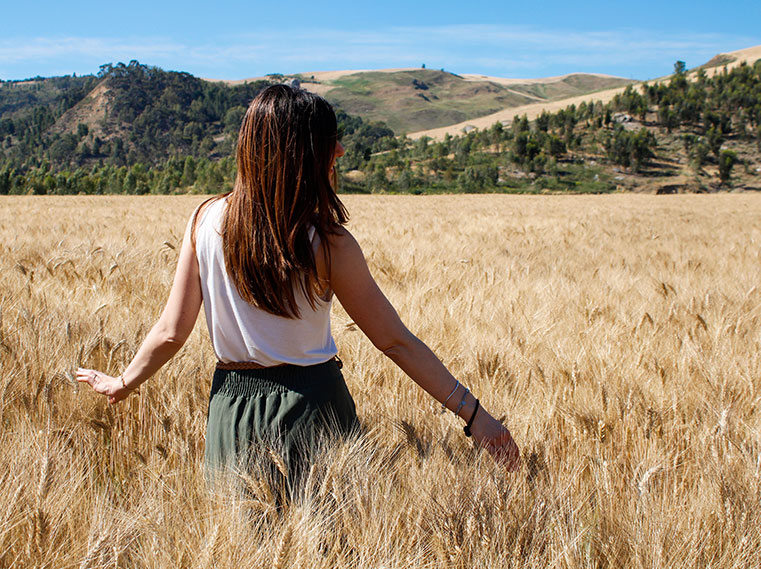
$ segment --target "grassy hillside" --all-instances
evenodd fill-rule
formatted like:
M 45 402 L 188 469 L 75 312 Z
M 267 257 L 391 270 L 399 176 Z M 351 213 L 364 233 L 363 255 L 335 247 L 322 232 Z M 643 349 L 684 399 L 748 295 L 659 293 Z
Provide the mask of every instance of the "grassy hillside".
M 529 98 L 510 91 L 496 84 L 485 82 L 469 82 L 447 72 L 423 69 L 390 73 L 378 72 L 366 72 L 343 77 L 332 82 L 331 88 L 324 94 L 330 101 L 351 114 L 357 114 L 375 120 L 383 120 L 398 134 L 410 132 L 433 125 L 439 126 L 486 114 L 507 106 L 513 106 L 528 102 Z
M 367 119 L 386 122 L 398 135 L 448 125 L 497 112 L 503 109 L 539 101 L 550 101 L 631 83 L 632 81 L 620 78 L 580 74 L 544 80 L 519 81 L 504 85 L 491 78 L 462 77 L 442 70 L 411 69 L 396 71 L 359 72 L 328 79 L 316 83 L 307 75 L 295 76 L 305 82 L 306 88 L 315 88 L 330 101 L 350 114 L 357 114 Z
M 585 94 L 594 93 L 602 90 L 624 86 L 635 83 L 635 81 L 621 78 L 584 74 L 571 74 L 552 81 L 545 81 L 521 83 L 517 83 L 511 86 L 513 90 L 525 93 L 547 101 L 556 101 Z
M 626 85 L 613 83 L 617 78 L 594 75 L 572 75 L 559 78 L 527 81 L 528 89 L 517 87 L 522 92 L 528 94 L 535 93 L 536 83 L 557 83 L 558 79 L 570 78 L 573 83 L 580 77 L 585 84 L 583 88 L 589 90 L 585 93 L 562 92 L 563 86 L 555 98 L 538 99 L 517 107 L 508 107 L 489 114 L 440 127 L 424 129 L 408 134 L 412 138 L 428 137 L 437 140 L 443 140 L 446 135 L 457 136 L 474 128 L 487 129 L 497 122 L 509 124 L 515 116 L 527 116 L 531 121 L 544 112 L 556 112 L 569 106 L 592 102 L 606 104 L 611 102 L 614 97 L 622 93 Z M 740 66 L 745 65 L 752 67 L 761 57 L 761 45 L 730 52 L 718 54 L 706 63 L 688 71 L 688 77 L 695 80 L 701 70 L 709 77 L 725 71 L 731 71 Z M 515 88 L 515 80 L 494 79 L 506 83 Z M 656 83 L 670 80 L 670 75 L 652 81 Z M 643 83 L 629 82 L 632 86 Z M 558 86 L 554 85 L 550 87 L 557 90 Z
M 726 66 L 686 70 L 648 84 L 609 88 L 621 79 L 594 75 L 577 75 L 525 81 L 453 75 L 442 71 L 415 69 L 366 72 L 327 72 L 304 77 L 306 88 L 343 98 L 337 112 L 347 154 L 340 160 L 344 190 L 363 192 L 411 192 L 550 191 L 601 192 L 619 190 L 654 191 L 708 191 L 733 188 L 758 189 L 761 165 L 761 68 L 759 47 L 732 53 L 733 61 Z M 219 192 L 231 188 L 236 171 L 231 152 L 246 103 L 264 86 L 288 79 L 278 75 L 257 82 L 211 83 L 185 73 L 167 72 L 132 62 L 128 65 L 105 66 L 97 77 L 44 79 L 0 85 L 0 194 L 141 193 Z M 387 113 L 397 121 L 451 120 L 504 104 L 519 104 L 468 122 L 453 137 L 443 130 L 398 137 L 384 122 L 372 120 Z M 604 89 L 593 95 L 567 95 L 591 89 Z M 364 116 L 345 113 L 345 106 Z
M 374 153 L 347 176 L 356 188 L 368 191 L 455 192 L 501 191 L 506 192 L 580 192 L 643 191 L 658 193 L 699 192 L 733 189 L 761 191 L 761 61 L 752 67 L 746 64 L 712 76 L 700 69 L 693 78 L 685 72 L 675 74 L 670 80 L 626 88 L 606 103 L 583 102 L 549 113 L 538 114 L 533 122 L 525 115 L 512 120 L 509 126 L 497 121 L 491 127 L 437 140 L 425 137 L 401 139 L 391 151 Z

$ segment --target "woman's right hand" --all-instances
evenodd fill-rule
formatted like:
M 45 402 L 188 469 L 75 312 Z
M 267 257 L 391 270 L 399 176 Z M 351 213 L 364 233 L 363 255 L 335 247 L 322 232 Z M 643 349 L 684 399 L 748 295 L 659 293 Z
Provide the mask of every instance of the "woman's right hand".
M 475 417 L 471 430 L 474 440 L 488 451 L 499 464 L 504 465 L 509 472 L 513 472 L 519 469 L 521 463 L 520 452 L 508 429 L 483 409 L 480 409 Z
M 107 396 L 109 404 L 114 404 L 128 397 L 134 390 L 125 387 L 120 377 L 114 377 L 95 370 L 83 368 L 78 368 L 76 374 L 77 381 L 89 384 L 93 389 L 97 393 Z

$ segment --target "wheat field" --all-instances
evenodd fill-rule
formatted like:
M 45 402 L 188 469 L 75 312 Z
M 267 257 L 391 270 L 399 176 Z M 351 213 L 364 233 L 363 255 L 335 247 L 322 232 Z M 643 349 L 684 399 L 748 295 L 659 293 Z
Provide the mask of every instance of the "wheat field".
M 113 407 L 71 375 L 78 364 L 119 374 L 159 314 L 169 288 L 186 219 L 202 197 L 3 197 L 0 213 L 0 567 L 350 567 L 354 568 L 523 567 L 760 567 L 761 559 L 761 195 L 693 196 L 345 196 L 353 231 L 364 250 L 372 271 L 410 329 L 425 341 L 496 417 L 504 417 L 522 451 L 522 470 L 507 474 L 463 435 L 459 419 L 438 413 L 434 402 L 378 352 L 335 303 L 332 327 L 363 428 L 361 435 L 324 449 L 312 467 L 304 494 L 281 509 L 271 487 L 254 470 L 211 488 L 203 477 L 204 429 L 214 359 L 202 315 L 184 349 L 135 395 Z

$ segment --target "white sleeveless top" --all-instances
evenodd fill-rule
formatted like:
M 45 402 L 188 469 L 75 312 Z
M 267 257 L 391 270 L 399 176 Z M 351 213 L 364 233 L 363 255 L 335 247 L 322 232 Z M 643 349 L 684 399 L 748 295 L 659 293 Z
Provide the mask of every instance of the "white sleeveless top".
M 337 355 L 337 349 L 331 334 L 330 323 L 330 312 L 333 296 L 328 300 L 317 299 L 314 310 L 300 289 L 295 291 L 300 317 L 295 319 L 273 315 L 246 302 L 239 294 L 226 269 L 223 252 L 221 233 L 221 224 L 227 201 L 223 198 L 210 203 L 200 215 L 196 229 L 196 253 L 199 265 L 204 308 L 208 329 L 217 358 L 223 362 L 255 362 L 264 366 L 271 366 L 284 363 L 304 366 L 322 363 Z M 310 239 L 315 234 L 312 228 Z

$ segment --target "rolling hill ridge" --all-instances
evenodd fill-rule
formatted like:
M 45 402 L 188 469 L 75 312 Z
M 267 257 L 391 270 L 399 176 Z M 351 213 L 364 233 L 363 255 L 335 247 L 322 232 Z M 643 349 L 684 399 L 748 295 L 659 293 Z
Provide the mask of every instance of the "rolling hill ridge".
M 0 82 L 0 193 L 132 193 L 215 192 L 229 189 L 236 173 L 232 153 L 240 122 L 249 101 L 263 88 L 274 83 L 298 81 L 304 87 L 323 94 L 335 104 L 346 153 L 340 162 L 344 190 L 369 192 L 544 191 L 612 191 L 618 189 L 645 191 L 707 191 L 730 188 L 759 189 L 757 176 L 761 168 L 761 46 L 719 55 L 692 71 L 677 62 L 674 75 L 641 83 L 603 75 L 581 74 L 526 80 L 452 74 L 442 70 L 402 69 L 305 73 L 288 77 L 280 75 L 241 81 L 211 81 L 134 62 L 104 65 L 96 76 L 41 78 L 18 82 Z M 410 126 L 423 129 L 409 133 Z
M 381 70 L 303 73 L 275 78 L 285 80 L 298 80 L 302 87 L 323 96 L 336 106 L 348 113 L 358 115 L 367 120 L 384 122 L 399 135 L 422 130 L 443 127 L 494 113 L 505 108 L 515 107 L 538 102 L 548 102 L 630 84 L 635 81 L 617 77 L 595 74 L 574 74 L 544 79 L 510 79 L 471 75 L 462 76 L 445 71 L 419 68 Z M 235 85 L 242 81 L 227 81 L 226 84 Z M 268 78 L 257 77 L 245 81 L 263 80 Z
M 415 140 L 425 136 L 439 141 L 447 135 L 458 135 L 473 128 L 486 129 L 498 121 L 506 125 L 511 123 L 514 117 L 526 115 L 531 121 L 544 112 L 555 112 L 568 106 L 590 101 L 607 103 L 626 89 L 625 85 L 609 85 L 595 90 L 590 97 L 587 93 L 579 94 L 571 94 L 551 100 L 529 102 L 524 105 L 506 107 L 495 112 L 478 117 L 439 127 L 412 132 L 408 135 Z M 744 64 L 751 66 L 761 59 L 761 45 L 740 50 L 719 54 L 704 64 L 688 72 L 688 76 L 695 77 L 700 70 L 710 77 L 724 70 L 732 70 Z M 649 82 L 630 81 L 629 85 L 642 85 Z M 656 83 L 668 80 L 669 76 L 648 83 Z

